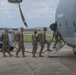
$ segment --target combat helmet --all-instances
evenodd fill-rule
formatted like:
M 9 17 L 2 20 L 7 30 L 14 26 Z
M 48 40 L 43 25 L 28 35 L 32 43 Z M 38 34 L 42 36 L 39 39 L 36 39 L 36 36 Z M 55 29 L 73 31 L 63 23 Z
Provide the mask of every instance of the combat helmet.
M 10 30 L 7 28 L 5 28 L 4 31 L 7 32 Z
M 47 31 L 47 28 L 45 27 L 42 28 L 44 29 L 42 30 Z
M 22 27 L 19 29 L 22 31 L 24 31 L 24 28 Z
M 37 34 L 37 30 L 34 30 L 34 33 Z

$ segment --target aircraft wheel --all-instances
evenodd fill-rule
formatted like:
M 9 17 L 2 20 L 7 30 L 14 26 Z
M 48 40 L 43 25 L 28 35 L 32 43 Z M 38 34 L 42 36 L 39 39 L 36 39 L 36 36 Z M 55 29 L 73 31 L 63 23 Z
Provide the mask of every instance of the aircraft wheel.
M 73 52 L 76 56 L 76 47 L 74 49 L 73 47 Z

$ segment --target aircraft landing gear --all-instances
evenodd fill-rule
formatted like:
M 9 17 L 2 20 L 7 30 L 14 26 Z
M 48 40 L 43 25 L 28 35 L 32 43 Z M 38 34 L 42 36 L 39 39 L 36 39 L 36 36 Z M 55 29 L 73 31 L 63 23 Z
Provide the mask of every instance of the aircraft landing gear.
M 74 49 L 73 47 L 73 52 L 76 56 L 76 47 Z

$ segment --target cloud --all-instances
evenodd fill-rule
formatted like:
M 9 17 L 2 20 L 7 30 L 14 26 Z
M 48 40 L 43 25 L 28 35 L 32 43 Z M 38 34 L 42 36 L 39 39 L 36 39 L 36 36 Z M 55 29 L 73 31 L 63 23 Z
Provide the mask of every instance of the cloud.
M 14 13 L 16 16 L 16 12 L 14 12 L 14 10 L 18 11 L 16 9 L 16 5 L 14 5 L 10 3 L 9 4 L 7 0 L 1 0 L 0 5 L 0 9 L 1 9 L 0 13 L 2 13 L 2 15 L 7 15 L 5 16 L 10 15 Z M 13 10 L 13 8 L 14 8 L 14 9 Z
M 56 8 L 58 4 L 59 0 L 23 0 L 22 4 L 21 2 L 21 7 L 25 18 L 29 25 L 33 24 L 34 23 L 35 23 L 37 27 L 38 23 L 39 25 L 43 24 L 44 26 L 44 23 L 48 23 L 47 24 L 51 22 L 49 21 L 54 22 L 55 18 L 55 14 Z M 1 20 L 5 21 L 9 20 L 7 21 L 11 21 L 6 23 L 8 24 L 7 25 L 11 22 L 12 22 L 12 23 L 11 27 L 13 24 L 16 25 L 14 23 L 18 24 L 17 23 L 17 22 L 22 25 L 22 22 L 21 17 L 19 11 L 18 5 L 16 4 L 12 4 L 10 3 L 6 0 L 0 0 L 0 14 Z M 4 24 L 3 22 L 2 24 Z
M 8 4 L 6 0 L 4 0 L 0 2 L 0 8 L 3 10 L 7 10 L 11 8 L 10 4 Z
M 29 1 L 30 0 L 26 1 L 25 5 L 27 5 L 25 8 L 24 12 L 26 12 L 27 15 L 26 15 L 27 18 L 32 19 L 34 18 L 34 19 L 37 19 L 37 18 L 43 18 L 46 17 L 49 18 L 48 16 L 50 16 L 52 14 L 54 16 L 55 15 L 56 7 L 58 6 L 56 4 L 58 2 L 57 0 L 51 1 L 51 0 L 32 0 L 32 1 Z M 28 3 L 28 5 L 27 4 Z M 56 3 L 55 2 L 56 2 Z M 28 15 L 28 16 L 27 16 Z

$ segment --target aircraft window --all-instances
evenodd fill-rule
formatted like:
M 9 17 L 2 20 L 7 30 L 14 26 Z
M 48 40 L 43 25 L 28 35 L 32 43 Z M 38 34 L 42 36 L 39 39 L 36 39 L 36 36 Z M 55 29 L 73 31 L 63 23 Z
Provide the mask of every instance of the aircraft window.
M 61 27 L 61 24 L 58 25 Z
M 75 22 L 73 22 L 74 27 L 75 26 Z
M 76 25 L 74 21 L 73 24 L 75 28 L 75 33 L 76 31 Z
M 67 26 L 67 21 L 65 21 L 65 22 Z

